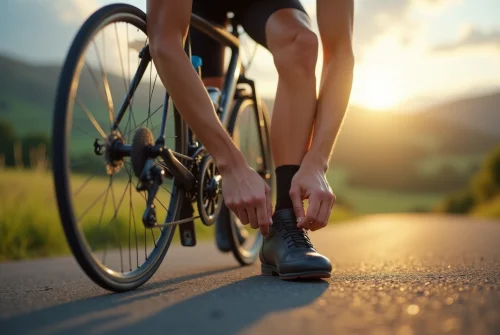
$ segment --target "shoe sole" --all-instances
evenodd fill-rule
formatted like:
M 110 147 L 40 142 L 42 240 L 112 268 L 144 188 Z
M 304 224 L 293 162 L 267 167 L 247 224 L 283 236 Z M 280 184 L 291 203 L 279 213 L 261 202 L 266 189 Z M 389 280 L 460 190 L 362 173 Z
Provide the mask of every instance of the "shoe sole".
M 331 277 L 331 273 L 326 271 L 308 271 L 304 272 L 294 273 L 281 274 L 275 267 L 268 265 L 261 264 L 261 271 L 263 275 L 270 276 L 278 276 L 282 280 L 288 280 L 311 279 L 322 279 Z

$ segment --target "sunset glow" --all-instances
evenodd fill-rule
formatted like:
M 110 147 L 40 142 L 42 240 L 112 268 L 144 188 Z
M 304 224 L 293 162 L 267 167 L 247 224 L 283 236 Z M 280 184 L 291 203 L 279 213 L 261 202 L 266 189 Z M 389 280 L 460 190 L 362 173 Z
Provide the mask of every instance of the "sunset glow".
M 351 97 L 351 103 L 373 110 L 382 111 L 390 109 L 395 107 L 404 100 L 403 93 L 404 83 L 398 81 L 388 73 L 384 73 L 384 71 L 374 70 L 358 76 L 353 84 L 353 89 Z

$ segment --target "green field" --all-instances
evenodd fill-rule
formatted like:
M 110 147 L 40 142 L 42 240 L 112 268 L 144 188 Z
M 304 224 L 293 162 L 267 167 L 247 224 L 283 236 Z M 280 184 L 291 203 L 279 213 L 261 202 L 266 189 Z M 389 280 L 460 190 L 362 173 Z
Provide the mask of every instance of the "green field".
M 3 170 L 0 174 L 0 234 L 1 238 L 0 247 L 0 259 L 5 260 L 48 256 L 68 253 L 68 248 L 60 221 L 56 203 L 52 175 L 46 172 Z M 102 249 L 107 242 L 109 248 L 121 246 L 126 249 L 130 242 L 133 250 L 136 243 L 140 246 L 153 244 L 153 238 L 157 238 L 160 233 L 156 230 L 145 230 L 142 224 L 141 216 L 145 207 L 144 197 L 129 187 L 125 193 L 127 183 L 123 181 L 114 181 L 113 186 L 113 192 L 109 191 L 105 205 L 106 194 L 102 195 L 107 188 L 108 180 L 103 178 L 93 178 L 80 192 L 76 192 L 86 179 L 81 176 L 73 179 L 73 193 L 78 193 L 75 197 L 75 209 L 77 218 L 83 216 L 81 223 L 87 238 L 91 241 L 90 245 L 97 249 Z M 204 239 L 212 236 L 213 228 L 197 224 L 197 237 Z M 168 192 L 160 192 L 158 197 L 162 203 L 168 206 Z M 157 215 L 158 219 L 165 217 L 166 211 L 157 203 L 158 210 Z M 97 204 L 91 210 L 87 211 L 97 199 Z M 129 215 L 130 208 L 134 208 L 134 215 Z M 114 219 L 114 208 L 119 208 Z M 123 193 L 123 204 L 119 206 Z M 135 217 L 135 224 L 131 218 Z
M 0 260 L 31 258 L 65 254 L 69 251 L 60 221 L 56 205 L 52 175 L 47 172 L 39 172 L 28 170 L 1 170 L 0 175 Z M 109 180 L 103 178 L 93 179 L 75 196 L 77 216 L 81 216 L 98 197 L 98 204 L 92 210 L 88 211 L 81 223 L 87 237 L 91 242 L 91 246 L 102 249 L 107 242 L 110 248 L 120 246 L 127 250 L 130 242 L 134 253 L 136 242 L 140 249 L 145 245 L 153 245 L 153 238 L 150 230 L 145 230 L 140 219 L 144 207 L 145 199 L 134 190 L 125 192 L 123 203 L 115 220 L 113 220 L 114 207 L 111 192 L 109 194 L 106 206 L 102 205 L 106 196 L 101 196 L 106 187 Z M 206 227 L 197 219 L 196 224 L 197 238 L 201 240 L 213 237 L 214 227 Z M 114 181 L 113 188 L 115 203 L 117 209 L 126 186 L 126 182 Z M 351 213 L 339 207 L 332 212 L 331 222 L 341 222 L 352 217 Z M 85 177 L 78 177 L 73 180 L 73 194 L 85 181 Z M 136 224 L 134 229 L 133 219 L 129 222 L 130 199 L 134 210 Z M 158 197 L 168 207 L 168 192 Z M 158 204 L 158 220 L 165 215 L 165 210 Z M 174 236 L 173 243 L 179 244 L 179 236 Z M 98 220 L 104 207 L 102 220 Z M 155 229 L 155 238 L 159 233 Z
M 430 211 L 438 201 L 442 199 L 444 195 L 435 193 L 415 193 L 395 191 L 387 191 L 365 188 L 357 188 L 348 185 L 347 172 L 345 169 L 338 169 L 332 166 L 327 174 L 328 181 L 340 204 L 343 204 L 357 214 L 385 213 L 392 212 L 410 212 L 418 210 L 423 210 Z

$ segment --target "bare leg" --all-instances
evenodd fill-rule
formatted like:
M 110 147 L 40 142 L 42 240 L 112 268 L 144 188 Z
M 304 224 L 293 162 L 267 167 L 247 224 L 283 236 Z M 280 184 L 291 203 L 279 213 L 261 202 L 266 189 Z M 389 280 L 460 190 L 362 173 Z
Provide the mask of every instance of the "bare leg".
M 269 19 L 266 26 L 267 43 L 272 54 L 279 76 L 278 86 L 276 96 L 272 118 L 271 131 L 271 144 L 274 160 L 277 167 L 284 165 L 300 165 L 309 147 L 315 112 L 316 100 L 316 84 L 315 69 L 318 51 L 318 40 L 315 34 L 311 31 L 308 17 L 302 12 L 296 9 L 283 9 L 274 13 Z

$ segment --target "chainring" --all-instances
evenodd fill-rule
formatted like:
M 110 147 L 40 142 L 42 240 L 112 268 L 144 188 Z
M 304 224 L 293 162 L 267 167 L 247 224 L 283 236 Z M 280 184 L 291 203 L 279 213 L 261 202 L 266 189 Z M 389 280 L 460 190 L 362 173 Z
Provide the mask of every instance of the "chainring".
M 202 158 L 199 166 L 197 180 L 198 180 L 197 201 L 199 215 L 204 225 L 209 226 L 214 224 L 219 214 L 222 207 L 223 196 L 222 195 L 222 178 L 215 162 L 211 155 L 207 154 Z

